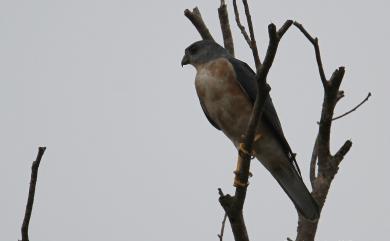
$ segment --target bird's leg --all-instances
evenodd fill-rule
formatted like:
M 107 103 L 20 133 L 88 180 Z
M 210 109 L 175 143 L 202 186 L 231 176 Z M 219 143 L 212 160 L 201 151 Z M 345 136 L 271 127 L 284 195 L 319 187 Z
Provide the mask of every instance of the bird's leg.
M 258 140 L 259 141 L 263 136 L 261 135 L 263 134 L 258 133 L 257 133 L 254 138 L 254 146 Z M 254 159 L 256 156 L 256 151 L 253 149 L 252 148 L 251 155 L 251 159 Z M 250 171 L 249 173 L 249 177 L 252 177 L 253 175 Z
M 256 154 L 255 150 L 252 150 L 251 153 L 248 152 L 246 147 L 244 143 L 239 143 L 238 147 L 239 155 L 239 159 L 237 162 L 237 166 L 235 172 L 234 170 L 234 175 L 235 173 L 236 177 L 234 181 L 234 186 L 239 187 L 245 187 L 249 185 L 249 183 L 244 183 L 240 181 L 240 177 L 239 176 L 241 172 L 242 166 L 241 168 L 242 162 L 242 156 L 248 155 L 252 159 L 254 159 L 256 155 Z M 262 137 L 262 134 L 258 133 L 257 133 L 254 138 L 254 144 L 259 141 Z M 249 173 L 249 177 L 252 177 L 253 175 L 250 171 Z
M 250 155 L 251 154 L 247 151 L 244 143 L 239 143 L 239 148 L 238 149 L 239 153 L 242 153 L 246 155 Z
M 245 158 L 253 159 L 252 157 L 254 154 L 254 152 L 250 153 L 248 152 L 247 148 L 244 143 L 240 142 L 238 146 L 238 152 L 239 152 L 236 169 L 234 172 L 235 175 L 234 184 L 235 187 L 247 187 L 249 184 L 250 183 L 246 181 L 242 181 L 243 177 L 241 176 L 243 175 L 242 170 L 242 166 Z M 248 173 L 249 177 L 252 177 L 252 173 L 250 172 Z
M 246 156 L 250 156 L 252 155 L 248 152 L 246 147 L 244 143 L 239 143 L 238 148 L 238 152 L 239 152 L 236 169 L 234 172 L 235 176 L 234 183 L 233 185 L 236 187 L 240 187 L 242 188 L 248 186 L 249 184 L 248 182 L 244 183 L 246 182 L 241 181 L 242 170 L 242 166 L 244 161 L 244 157 Z
M 239 187 L 243 188 L 248 186 L 249 184 L 249 182 L 247 182 L 245 183 L 240 181 L 240 178 L 237 178 L 237 177 L 239 174 L 237 170 L 235 171 L 234 172 L 235 176 L 236 174 L 236 179 L 235 177 L 233 186 L 235 187 Z

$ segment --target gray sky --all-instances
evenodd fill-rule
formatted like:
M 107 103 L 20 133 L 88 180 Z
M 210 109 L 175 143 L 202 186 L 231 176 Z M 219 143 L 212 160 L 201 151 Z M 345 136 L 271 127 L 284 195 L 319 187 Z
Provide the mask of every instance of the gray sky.
M 203 114 L 197 99 L 194 87 L 195 70 L 190 67 L 180 68 L 180 61 L 185 47 L 200 37 L 183 14 L 183 10 L 198 5 L 214 36 L 221 40 L 216 10 L 220 1 L 136 1 L 113 0 L 21 1 L 0 0 L 0 147 L 0 240 L 18 240 L 26 202 L 31 164 L 36 155 L 38 146 L 48 146 L 41 165 L 34 209 L 30 227 L 30 240 L 52 241 L 79 240 L 135 240 L 150 241 L 173 240 L 217 240 L 223 213 L 218 201 L 217 187 L 231 193 L 236 154 L 231 142 L 209 124 Z M 390 4 L 386 0 L 360 1 L 278 1 L 250 1 L 260 53 L 263 57 L 267 41 L 267 26 L 272 20 L 278 27 L 287 19 L 299 20 L 314 35 L 319 37 L 327 77 L 341 64 L 347 67 L 342 88 L 347 94 L 335 110 L 338 115 L 358 103 L 371 91 L 374 97 L 358 111 L 333 124 L 332 149 L 336 150 L 349 137 L 354 143 L 333 183 L 320 223 L 317 240 L 388 240 L 390 200 L 387 176 L 390 166 L 386 150 L 390 146 L 388 96 L 389 17 Z M 292 28 L 283 38 L 269 78 L 273 99 L 287 137 L 298 158 L 305 180 L 308 185 L 308 162 L 316 132 L 322 98 L 322 91 L 312 47 L 297 29 Z M 293 205 L 278 185 L 259 163 L 253 163 L 253 174 L 245 208 L 245 213 L 250 237 L 254 240 L 284 240 L 295 235 L 297 217 Z M 237 57 L 253 65 L 251 53 L 233 23 Z M 226 230 L 226 240 L 233 240 L 229 226 Z

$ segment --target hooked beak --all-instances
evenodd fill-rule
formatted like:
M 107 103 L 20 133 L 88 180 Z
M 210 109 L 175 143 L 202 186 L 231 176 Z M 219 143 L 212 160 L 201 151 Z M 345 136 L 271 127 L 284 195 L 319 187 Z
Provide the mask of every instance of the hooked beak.
M 181 64 L 182 67 L 185 65 L 189 64 L 189 58 L 187 54 L 185 54 L 182 59 Z

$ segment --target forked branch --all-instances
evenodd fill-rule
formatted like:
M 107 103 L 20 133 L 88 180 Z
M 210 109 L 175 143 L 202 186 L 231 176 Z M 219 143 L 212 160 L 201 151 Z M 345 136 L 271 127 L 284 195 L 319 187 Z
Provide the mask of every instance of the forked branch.
M 318 38 L 313 38 L 306 30 L 301 24 L 295 21 L 294 24 L 305 36 L 312 44 L 315 49 L 316 60 L 317 62 L 318 67 L 321 80 L 324 87 L 325 89 L 327 82 L 327 81 L 323 67 L 320 51 L 318 40 Z
M 219 8 L 218 9 L 219 19 L 224 42 L 224 46 L 227 51 L 233 56 L 235 56 L 234 50 L 234 46 L 233 39 L 230 26 L 228 15 L 227 6 L 224 0 L 221 0 L 221 4 Z
M 227 214 L 225 213 L 221 226 L 220 234 L 217 235 L 220 241 L 223 241 L 223 239 L 225 227 L 226 222 L 227 218 Z
M 332 121 L 348 114 L 354 111 L 366 101 L 370 98 L 370 93 L 366 98 L 366 99 L 353 109 L 339 117 L 333 118 L 335 107 L 339 100 L 344 96 L 344 92 L 339 89 L 345 73 L 345 67 L 340 67 L 335 70 L 329 80 L 327 80 L 323 67 L 318 40 L 317 38 L 313 38 L 300 23 L 294 22 L 294 24 L 312 44 L 314 48 L 321 81 L 324 89 L 324 97 L 318 133 L 313 150 L 310 166 L 310 179 L 312 186 L 312 195 L 318 204 L 321 212 L 323 207 L 332 182 L 338 171 L 339 165 L 352 146 L 352 142 L 348 139 L 341 148 L 332 157 L 330 150 L 330 136 Z M 315 222 L 309 222 L 301 216 L 299 217 L 296 241 L 313 241 L 315 236 L 318 224 L 318 220 Z M 318 175 L 316 175 L 316 161 L 318 157 Z
M 233 0 L 233 4 L 235 17 L 236 23 L 240 30 L 249 47 L 251 48 L 252 42 L 251 44 L 251 40 L 245 28 L 241 23 L 239 12 L 237 5 L 236 0 Z
M 200 12 L 198 8 L 196 7 L 195 7 L 192 12 L 188 9 L 187 8 L 184 12 L 184 14 L 191 22 L 196 28 L 201 36 L 204 40 L 214 40 L 209 30 L 203 20 Z
M 260 67 L 261 63 L 259 55 L 256 41 L 253 27 L 252 18 L 250 12 L 249 6 L 247 0 L 242 0 L 244 7 L 246 17 L 250 36 L 249 37 L 247 33 L 244 26 L 242 25 L 240 20 L 239 13 L 237 5 L 236 0 L 233 0 L 233 4 L 236 22 L 241 32 L 252 51 L 253 56 L 255 64 L 257 71 Z

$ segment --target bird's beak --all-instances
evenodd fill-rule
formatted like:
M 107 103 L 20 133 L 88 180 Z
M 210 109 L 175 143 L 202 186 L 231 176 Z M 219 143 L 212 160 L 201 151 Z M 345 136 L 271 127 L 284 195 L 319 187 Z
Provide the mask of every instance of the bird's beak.
M 182 59 L 181 64 L 182 67 L 185 65 L 189 64 L 189 58 L 187 54 L 185 54 Z

